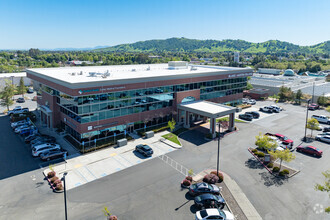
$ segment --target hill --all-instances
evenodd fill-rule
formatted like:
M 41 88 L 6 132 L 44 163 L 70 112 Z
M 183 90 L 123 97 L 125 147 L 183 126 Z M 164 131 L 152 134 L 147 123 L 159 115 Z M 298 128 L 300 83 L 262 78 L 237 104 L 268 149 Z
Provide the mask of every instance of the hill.
M 123 44 L 105 48 L 96 49 L 93 51 L 116 52 L 163 52 L 167 51 L 174 52 L 231 52 L 236 51 L 254 53 L 289 53 L 287 52 L 296 53 L 313 53 L 311 54 L 320 53 L 330 53 L 330 40 L 316 45 L 310 46 L 301 46 L 286 42 L 277 40 L 270 40 L 265 42 L 259 43 L 255 43 L 249 42 L 242 40 L 224 40 L 220 41 L 216 40 L 201 40 L 182 38 L 170 38 L 163 40 L 152 40 L 142 41 L 134 43 L 128 44 Z

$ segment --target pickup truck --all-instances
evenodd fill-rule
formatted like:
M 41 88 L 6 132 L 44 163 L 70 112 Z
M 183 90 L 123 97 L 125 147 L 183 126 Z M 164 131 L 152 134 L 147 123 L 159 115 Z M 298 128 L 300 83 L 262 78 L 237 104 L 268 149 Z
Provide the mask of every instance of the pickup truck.
M 328 124 L 330 125 L 330 118 L 326 116 L 320 115 L 313 115 L 312 118 L 315 118 L 318 122 Z
M 275 133 L 277 134 L 267 133 L 264 135 L 271 136 L 275 137 L 283 143 L 281 144 L 283 144 L 287 146 L 291 149 L 293 145 L 293 140 L 292 140 L 285 136 L 281 134 Z
M 18 114 L 25 113 L 29 112 L 29 108 L 20 108 L 20 109 L 16 107 L 17 108 L 12 109 L 14 110 L 8 111 L 8 115 L 11 116 L 13 114 Z

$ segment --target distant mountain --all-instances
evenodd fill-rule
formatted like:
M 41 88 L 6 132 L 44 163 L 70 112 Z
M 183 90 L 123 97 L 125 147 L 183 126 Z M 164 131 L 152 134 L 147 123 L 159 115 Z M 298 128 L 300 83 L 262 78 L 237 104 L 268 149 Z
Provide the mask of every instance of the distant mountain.
M 163 40 L 152 40 L 142 41 L 134 43 L 128 44 L 122 44 L 110 47 L 95 49 L 95 51 L 116 52 L 161 52 L 165 51 L 178 52 L 230 52 L 235 51 L 255 53 L 266 53 L 264 52 L 273 53 L 277 52 L 308 53 L 330 53 L 330 40 L 316 45 L 310 46 L 301 46 L 286 42 L 277 40 L 270 40 L 265 42 L 259 43 L 255 43 L 249 42 L 242 40 L 224 40 L 220 41 L 216 40 L 201 40 L 182 38 L 170 38 Z
M 46 51 L 86 51 L 98 49 L 107 48 L 110 46 L 96 46 L 96 47 L 80 48 L 62 48 L 46 49 L 41 49 L 39 50 Z

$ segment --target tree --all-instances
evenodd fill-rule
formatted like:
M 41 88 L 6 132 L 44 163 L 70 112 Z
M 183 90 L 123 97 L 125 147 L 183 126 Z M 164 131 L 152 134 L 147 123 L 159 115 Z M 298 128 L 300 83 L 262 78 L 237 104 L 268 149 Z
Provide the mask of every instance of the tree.
M 278 168 L 282 169 L 281 168 L 282 161 L 289 162 L 295 159 L 295 156 L 288 148 L 282 151 L 281 150 L 271 151 L 267 152 L 276 159 L 280 159 L 280 167 Z
M 319 127 L 319 123 L 315 118 L 312 118 L 308 119 L 306 127 L 311 130 L 311 137 L 312 135 L 313 130 L 317 130 Z
M 26 86 L 25 88 L 23 77 L 20 78 L 19 87 L 18 85 L 17 89 L 20 95 L 21 93 L 23 98 L 24 98 L 24 94 L 26 90 Z
M 246 89 L 249 90 L 253 89 L 253 87 L 251 83 L 247 82 L 247 86 Z
M 321 173 L 324 175 L 325 179 L 325 181 L 323 185 L 321 184 L 316 184 L 315 186 L 315 190 L 325 192 L 327 192 L 330 198 L 330 170 L 328 170 L 324 172 Z M 325 207 L 325 212 L 330 213 L 330 206 L 326 208 Z
M 13 85 L 11 80 L 5 80 L 5 86 L 3 90 L 0 95 L 2 100 L 1 105 L 3 106 L 7 106 L 7 110 L 9 111 L 9 105 L 10 107 L 13 103 L 12 97 L 14 96 L 15 92 L 15 85 Z
M 171 121 L 168 121 L 168 125 L 170 128 L 171 132 L 174 130 L 176 123 L 174 119 L 173 117 Z
M 326 106 L 328 103 L 328 98 L 323 95 L 321 96 L 319 96 L 317 100 L 317 104 L 321 106 Z
M 255 145 L 258 146 L 259 149 L 263 149 L 268 151 L 275 150 L 277 147 L 278 146 L 276 142 L 272 141 L 271 140 L 268 135 L 263 135 L 262 136 L 261 131 L 258 136 L 254 137 L 256 138 Z
M 330 112 L 330 107 L 329 105 L 326 109 L 326 111 Z
M 301 104 L 301 99 L 303 95 L 303 94 L 300 89 L 299 89 L 296 94 L 296 98 L 295 96 L 296 100 L 298 100 L 298 103 Z

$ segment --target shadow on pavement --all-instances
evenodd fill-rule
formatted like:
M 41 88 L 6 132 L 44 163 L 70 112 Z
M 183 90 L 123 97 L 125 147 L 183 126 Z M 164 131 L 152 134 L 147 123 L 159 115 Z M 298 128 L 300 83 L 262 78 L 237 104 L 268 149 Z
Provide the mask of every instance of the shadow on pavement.
M 198 209 L 194 204 L 190 206 L 190 211 L 194 214 L 198 211 L 200 210 Z
M 194 196 L 190 195 L 189 192 L 189 191 L 185 194 L 185 198 L 188 200 L 194 200 Z
M 209 142 L 204 139 L 204 134 L 196 130 L 191 130 L 189 131 L 188 131 L 179 136 L 180 138 L 197 146 L 202 145 L 208 142 Z
M 133 154 L 139 158 L 144 160 L 148 158 L 150 157 L 146 157 L 140 153 L 134 150 L 133 149 Z
M 280 186 L 282 185 L 286 182 L 288 182 L 288 179 L 275 176 L 271 174 L 268 171 L 266 172 L 259 173 L 260 176 L 262 181 L 264 181 L 264 185 L 268 187 L 273 186 Z
M 259 161 L 254 158 L 250 158 L 245 162 L 245 166 L 251 169 L 263 169 L 264 167 Z

